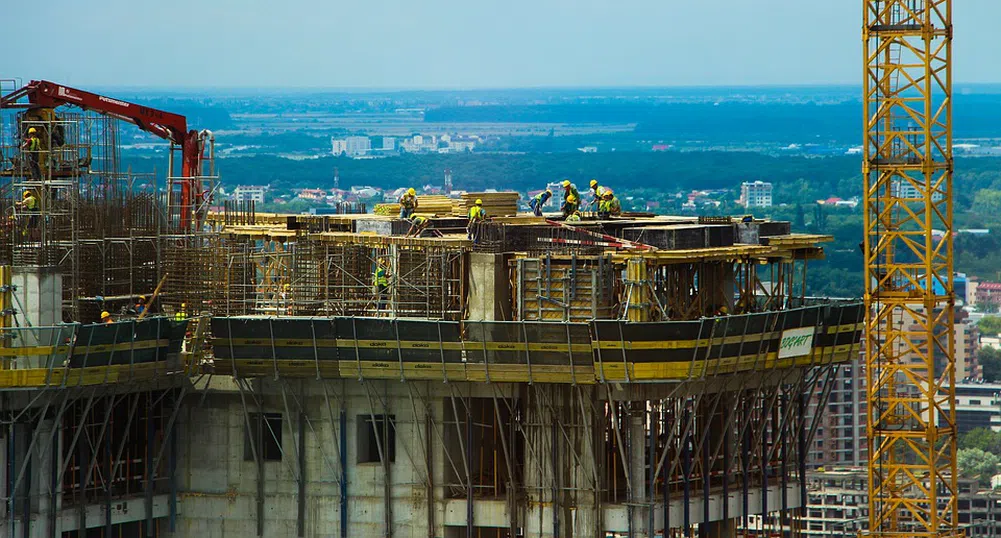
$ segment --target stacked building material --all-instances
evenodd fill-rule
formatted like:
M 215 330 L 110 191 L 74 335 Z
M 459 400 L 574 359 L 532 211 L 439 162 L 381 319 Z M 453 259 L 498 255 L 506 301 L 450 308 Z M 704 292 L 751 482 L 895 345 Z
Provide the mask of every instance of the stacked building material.
M 468 209 L 480 198 L 483 202 L 483 207 L 486 211 L 487 215 L 491 217 L 517 215 L 517 205 L 520 195 L 515 192 L 491 192 L 475 193 L 465 193 L 453 206 L 453 214 L 464 216 L 468 215 Z
M 418 204 L 417 213 L 428 216 L 434 215 L 441 216 L 453 214 L 453 200 L 443 195 L 427 195 L 425 196 L 418 196 Z M 394 216 L 399 215 L 400 209 L 400 203 L 383 203 L 376 205 L 373 211 L 376 215 Z

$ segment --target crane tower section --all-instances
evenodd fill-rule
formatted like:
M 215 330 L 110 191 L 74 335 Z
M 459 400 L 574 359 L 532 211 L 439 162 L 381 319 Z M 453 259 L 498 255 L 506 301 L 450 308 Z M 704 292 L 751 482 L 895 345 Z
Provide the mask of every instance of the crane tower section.
M 957 535 L 957 504 L 954 335 L 953 232 L 952 82 L 951 77 L 952 27 L 951 0 L 865 0 L 863 33 L 865 138 L 864 143 L 865 229 L 863 246 L 866 284 L 865 299 L 867 308 L 865 354 L 869 404 L 869 534 L 881 537 L 937 537 Z

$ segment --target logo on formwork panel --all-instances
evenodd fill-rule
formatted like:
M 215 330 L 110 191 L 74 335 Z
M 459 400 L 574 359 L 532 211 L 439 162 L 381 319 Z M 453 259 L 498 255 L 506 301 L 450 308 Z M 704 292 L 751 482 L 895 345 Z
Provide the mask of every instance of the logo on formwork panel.
M 807 355 L 811 352 L 814 336 L 815 327 L 805 327 L 801 328 L 788 329 L 782 332 L 781 340 L 777 358 L 785 358 L 798 357 Z

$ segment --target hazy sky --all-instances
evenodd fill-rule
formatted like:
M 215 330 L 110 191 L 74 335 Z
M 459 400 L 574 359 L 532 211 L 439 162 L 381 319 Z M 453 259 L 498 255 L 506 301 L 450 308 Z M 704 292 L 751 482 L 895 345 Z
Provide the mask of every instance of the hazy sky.
M 183 0 L 11 0 L 4 10 L 7 54 L 0 68 L 0 78 L 43 78 L 81 86 L 129 86 L 393 88 L 466 88 L 544 86 L 721 85 L 861 83 L 861 0 Z M 1001 16 L 1000 0 L 955 0 L 954 76 L 957 82 L 1001 82 L 1000 38 L 995 29 Z

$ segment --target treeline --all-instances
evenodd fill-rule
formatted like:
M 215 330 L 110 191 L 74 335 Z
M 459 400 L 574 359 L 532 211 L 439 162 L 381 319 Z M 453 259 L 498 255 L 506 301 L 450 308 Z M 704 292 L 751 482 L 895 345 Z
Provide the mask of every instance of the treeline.
M 469 106 L 447 106 L 428 110 L 424 120 L 430 123 L 448 122 L 493 123 L 497 122 L 573 124 L 609 124 L 636 123 L 635 134 L 640 137 L 649 136 L 683 140 L 808 143 L 833 141 L 852 144 L 860 143 L 862 139 L 862 105 L 860 100 L 825 104 L 807 103 L 724 101 L 693 103 L 689 102 L 669 103 L 646 102 L 630 103 Z M 956 94 L 954 98 L 954 127 L 957 138 L 1001 137 L 1001 99 L 992 94 Z

